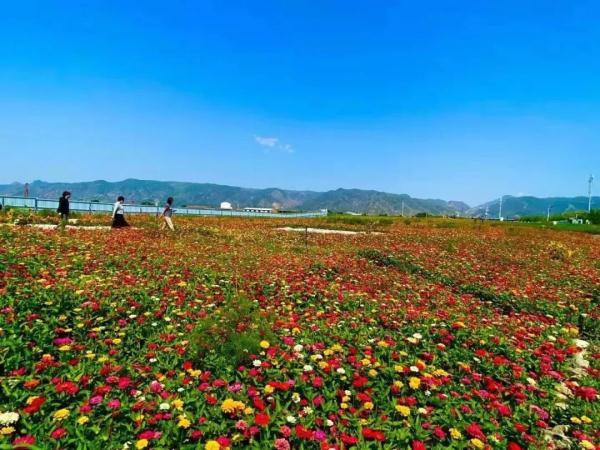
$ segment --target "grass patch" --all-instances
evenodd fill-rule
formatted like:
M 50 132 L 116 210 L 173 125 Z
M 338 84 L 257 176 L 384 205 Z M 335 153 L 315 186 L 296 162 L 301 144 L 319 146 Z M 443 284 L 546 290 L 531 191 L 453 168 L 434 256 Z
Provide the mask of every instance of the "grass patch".
M 273 318 L 260 310 L 259 305 L 243 296 L 231 294 L 225 300 L 216 310 L 198 322 L 191 336 L 190 342 L 194 358 L 205 363 L 213 361 L 217 367 L 237 365 L 249 362 L 252 355 L 258 354 L 261 350 L 260 341 L 273 341 L 275 337 L 272 331 Z

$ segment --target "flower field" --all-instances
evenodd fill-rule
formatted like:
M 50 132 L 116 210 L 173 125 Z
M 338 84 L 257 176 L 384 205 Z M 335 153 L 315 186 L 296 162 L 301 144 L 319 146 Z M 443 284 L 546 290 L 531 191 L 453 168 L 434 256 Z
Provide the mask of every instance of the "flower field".
M 287 225 L 315 225 L 315 221 L 287 223 L 279 220 L 178 218 L 176 234 L 160 233 L 153 218 L 133 217 L 134 229 L 115 231 L 72 229 L 61 231 L 0 224 L 0 449 L 20 448 L 67 449 L 443 449 L 600 448 L 600 354 L 600 239 L 592 235 L 535 229 L 506 224 L 478 224 L 467 221 L 397 220 L 354 235 L 287 233 L 275 228 Z M 360 224 L 345 227 L 365 231 Z M 97 216 L 80 222 L 97 223 Z

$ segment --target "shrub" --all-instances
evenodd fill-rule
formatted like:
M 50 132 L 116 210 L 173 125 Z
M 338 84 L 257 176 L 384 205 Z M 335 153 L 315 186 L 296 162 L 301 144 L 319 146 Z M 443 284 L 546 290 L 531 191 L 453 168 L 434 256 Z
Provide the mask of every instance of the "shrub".
M 259 353 L 261 349 L 260 344 L 262 340 L 273 340 L 274 336 L 272 329 L 272 320 L 270 316 L 260 310 L 258 304 L 240 295 L 230 294 L 214 313 L 200 320 L 192 333 L 191 340 L 191 346 L 194 357 L 205 362 L 210 358 L 222 363 L 224 359 L 237 365 L 248 362 L 251 355 Z

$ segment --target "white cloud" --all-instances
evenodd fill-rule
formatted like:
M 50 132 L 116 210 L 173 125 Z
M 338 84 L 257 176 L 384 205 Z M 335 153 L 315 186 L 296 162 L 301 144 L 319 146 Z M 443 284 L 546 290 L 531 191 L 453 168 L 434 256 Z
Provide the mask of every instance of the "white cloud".
M 293 153 L 294 149 L 291 144 L 285 143 L 280 142 L 279 138 L 275 137 L 254 136 L 255 142 L 269 151 L 279 151 L 289 153 Z

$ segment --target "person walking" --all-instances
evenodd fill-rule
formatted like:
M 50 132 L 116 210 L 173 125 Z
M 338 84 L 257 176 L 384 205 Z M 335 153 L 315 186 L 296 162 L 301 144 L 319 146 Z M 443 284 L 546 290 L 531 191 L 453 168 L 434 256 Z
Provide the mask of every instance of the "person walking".
M 59 199 L 59 203 L 57 211 L 60 215 L 61 219 L 61 224 L 58 226 L 64 227 L 68 222 L 70 211 L 70 205 L 69 201 L 71 196 L 71 193 L 65 190 L 62 195 Z
M 160 227 L 161 231 L 167 227 L 172 231 L 174 231 L 174 226 L 172 220 L 172 216 L 174 212 L 172 205 L 174 201 L 172 197 L 169 197 L 166 202 L 163 212 L 161 216 L 163 218 L 163 222 Z
M 124 218 L 124 206 L 123 206 L 125 199 L 123 196 L 119 196 L 113 208 L 112 219 L 112 228 L 122 228 L 130 226 Z

